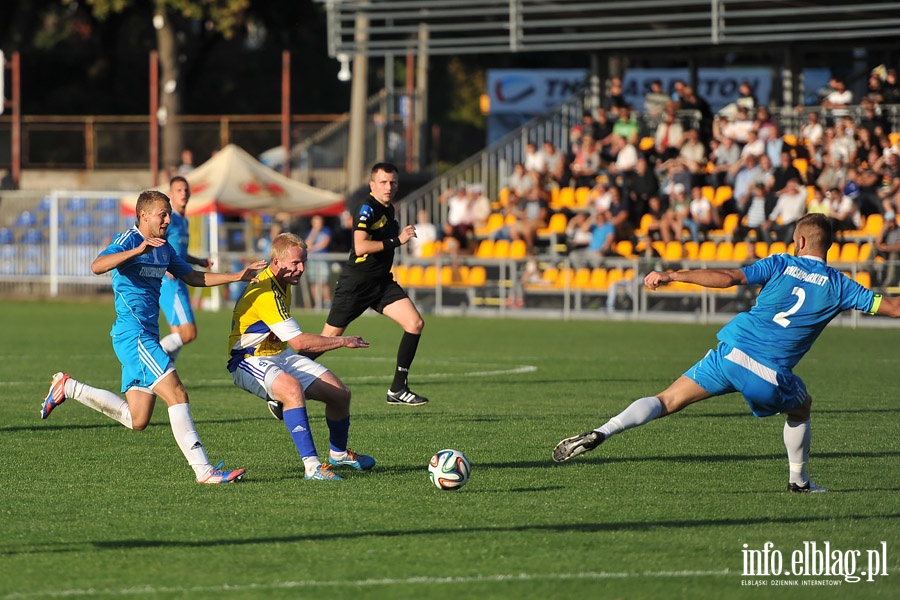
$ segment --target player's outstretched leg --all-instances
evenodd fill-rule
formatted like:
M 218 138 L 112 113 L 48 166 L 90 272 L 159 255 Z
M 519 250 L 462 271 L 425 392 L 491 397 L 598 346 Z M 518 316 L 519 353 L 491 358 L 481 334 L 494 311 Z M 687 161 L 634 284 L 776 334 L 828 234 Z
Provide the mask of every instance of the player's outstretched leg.
M 57 372 L 52 376 L 50 389 L 42 404 L 41 415 L 41 419 L 47 419 L 52 411 L 66 400 L 65 387 L 66 381 L 70 379 L 70 376 L 62 372 Z
M 429 399 L 414 392 L 407 387 L 405 387 L 397 391 L 388 390 L 387 395 L 387 404 L 394 405 L 419 406 L 427 403 Z
M 563 462 L 577 456 L 585 453 L 594 449 L 598 446 L 605 440 L 605 436 L 600 432 L 592 430 L 579 435 L 567 438 L 559 442 L 553 451 L 552 457 L 555 462 Z
M 198 478 L 197 482 L 201 484 L 217 484 L 228 483 L 238 481 L 243 477 L 246 471 L 243 468 L 230 470 L 223 470 L 224 463 L 220 462 L 203 478 Z

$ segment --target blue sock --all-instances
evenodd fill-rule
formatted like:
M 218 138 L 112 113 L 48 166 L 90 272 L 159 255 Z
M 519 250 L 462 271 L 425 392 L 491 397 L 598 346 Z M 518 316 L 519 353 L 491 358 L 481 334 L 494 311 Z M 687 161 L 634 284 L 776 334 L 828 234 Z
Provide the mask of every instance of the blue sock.
M 330 433 L 330 449 L 337 453 L 343 453 L 347 450 L 349 426 L 350 426 L 350 416 L 337 421 L 326 418 L 326 422 Z
M 317 454 L 310 429 L 306 408 L 301 407 L 283 411 L 283 416 L 285 425 L 290 433 L 296 447 L 302 459 L 303 458 L 317 456 Z

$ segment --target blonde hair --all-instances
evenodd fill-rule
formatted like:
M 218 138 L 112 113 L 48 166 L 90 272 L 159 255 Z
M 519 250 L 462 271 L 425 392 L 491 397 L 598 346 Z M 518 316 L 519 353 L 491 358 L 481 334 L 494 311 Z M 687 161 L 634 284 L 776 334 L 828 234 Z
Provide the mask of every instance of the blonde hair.
M 305 240 L 294 234 L 288 232 L 279 234 L 272 240 L 270 254 L 272 259 L 281 259 L 285 257 L 290 248 L 294 247 L 298 247 L 304 250 L 308 248 Z
M 153 205 L 159 202 L 165 202 L 166 204 L 170 204 L 170 200 L 167 195 L 156 190 L 146 190 L 141 192 L 135 206 L 135 216 L 136 222 L 140 223 L 140 216 L 141 212 L 150 210 Z

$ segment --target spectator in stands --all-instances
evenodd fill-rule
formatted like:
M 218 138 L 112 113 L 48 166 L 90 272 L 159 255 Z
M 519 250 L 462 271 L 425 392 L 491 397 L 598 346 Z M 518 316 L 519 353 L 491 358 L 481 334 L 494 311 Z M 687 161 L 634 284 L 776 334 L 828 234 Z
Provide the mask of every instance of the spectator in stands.
M 683 80 L 677 79 L 672 83 L 673 89 L 671 97 L 673 101 L 680 103 L 684 96 L 684 91 L 686 84 Z
M 801 145 L 817 147 L 822 143 L 824 136 L 824 130 L 819 121 L 819 114 L 816 112 L 809 112 L 807 116 L 807 122 L 801 127 L 798 140 Z
M 691 239 L 695 242 L 699 243 L 702 239 L 706 239 L 708 232 L 712 229 L 719 227 L 718 214 L 707 197 L 702 192 L 702 187 L 696 186 L 691 189 L 691 196 L 689 208 L 689 218 L 685 220 L 685 225 L 691 233 Z
M 766 186 L 767 193 L 771 193 L 774 182 L 774 167 L 770 158 L 765 153 L 759 157 L 760 173 L 757 180 L 761 182 Z
M 834 135 L 831 141 L 829 151 L 833 154 L 840 155 L 845 164 L 855 164 L 857 151 L 853 129 L 847 127 L 846 119 L 837 119 L 834 126 Z
M 581 124 L 583 136 L 589 136 L 595 140 L 600 140 L 602 139 L 611 132 L 611 126 L 609 132 L 603 132 L 599 123 L 594 117 L 592 111 L 588 110 L 584 110 L 582 114 L 582 119 Z M 603 117 L 606 118 L 606 111 L 602 108 L 598 110 L 598 114 L 602 113 Z
M 741 217 L 737 226 L 732 233 L 732 242 L 737 243 L 745 240 L 750 232 L 755 232 L 756 240 L 766 240 L 763 226 L 769 213 L 767 192 L 766 187 L 763 183 L 755 183 L 752 188 L 751 197 L 744 203 L 739 202 L 738 213 Z
M 829 211 L 829 206 L 824 197 L 823 191 L 818 186 L 811 186 L 812 191 L 811 198 L 808 199 L 807 210 L 806 209 L 807 214 L 823 214 L 827 215 Z
M 713 112 L 708 102 L 702 97 L 697 94 L 693 88 L 685 85 L 680 105 L 681 110 L 688 111 L 696 111 L 698 115 L 699 125 L 697 130 L 700 140 L 705 146 L 713 136 Z
M 442 195 L 440 200 L 447 208 L 447 216 L 443 228 L 443 237 L 447 244 L 447 249 L 453 258 L 468 250 L 474 227 L 472 216 L 471 203 L 466 184 L 460 183 L 455 190 L 449 190 Z
M 753 130 L 754 122 L 750 117 L 749 111 L 746 107 L 738 106 L 734 115 L 731 119 L 725 118 L 719 118 L 714 123 L 714 132 L 717 139 L 728 137 L 732 138 L 741 149 L 748 141 L 749 133 Z
M 707 154 L 704 144 L 700 140 L 698 131 L 694 129 L 689 129 L 684 132 L 684 140 L 676 158 L 664 162 L 659 166 L 659 170 L 667 170 L 671 173 L 683 171 L 689 174 L 685 187 L 702 184 L 702 172 L 707 163 Z M 670 175 L 670 179 L 675 178 Z
M 482 229 L 486 227 L 492 210 L 490 201 L 484 193 L 482 184 L 473 184 L 467 187 L 467 193 L 469 197 L 470 207 L 470 211 L 473 229 Z
M 438 240 L 438 229 L 431 221 L 428 211 L 424 209 L 420 209 L 417 213 L 417 218 L 415 226 L 416 236 L 409 239 L 409 247 L 413 255 L 418 258 L 423 258 L 423 249 L 429 244 L 435 244 Z
M 566 227 L 566 244 L 570 260 L 573 260 L 573 266 L 576 268 L 587 266 L 587 262 L 585 258 L 587 249 L 591 241 L 591 233 L 590 229 L 591 219 L 591 214 L 584 212 L 577 212 L 569 220 Z M 574 263 L 579 257 L 583 258 L 579 264 Z
M 622 137 L 629 143 L 634 144 L 638 144 L 640 132 L 640 126 L 635 116 L 627 105 L 618 110 L 618 118 L 615 122 L 612 131 L 614 135 Z M 613 143 L 611 138 L 608 143 Z
M 845 180 L 847 167 L 845 162 L 840 154 L 834 155 L 830 153 L 826 153 L 822 159 L 822 169 L 814 184 L 825 190 L 842 187 Z
M 900 83 L 898 83 L 898 78 L 897 69 L 891 68 L 886 70 L 885 77 L 882 87 L 883 104 L 893 105 L 894 104 L 900 104 Z
M 538 150 L 536 144 L 533 142 L 527 142 L 524 154 L 523 163 L 526 170 L 538 176 L 546 171 L 546 165 L 543 154 Z
M 892 206 L 896 195 L 900 192 L 900 156 L 897 152 L 889 151 L 882 156 L 873 166 L 873 169 L 880 178 L 880 185 L 877 194 L 881 204 L 885 209 L 879 212 L 885 212 L 888 206 Z
M 663 113 L 667 106 L 671 101 L 671 97 L 664 92 L 661 80 L 655 79 L 650 82 L 650 90 L 644 95 L 644 113 L 652 120 L 659 118 Z
M 613 124 L 609 117 L 607 110 L 602 107 L 598 108 L 596 117 L 593 121 L 592 132 L 593 139 L 602 145 L 609 144 L 609 137 L 613 132 Z
M 506 301 L 506 306 L 512 308 L 519 309 L 524 307 L 524 301 L 525 287 L 529 286 L 544 285 L 549 285 L 549 283 L 543 279 L 542 271 L 537 260 L 533 258 L 527 260 L 522 273 L 520 277 L 516 278 L 512 288 L 512 292 Z
M 795 152 L 795 148 L 784 140 L 780 126 L 773 122 L 770 130 L 773 137 L 765 141 L 766 152 L 773 164 L 780 164 L 780 156 L 782 152 L 788 152 L 793 160 Z
M 617 241 L 631 239 L 633 234 L 634 228 L 630 220 L 630 203 L 626 195 L 625 197 L 620 188 L 615 185 L 611 185 L 609 189 L 609 205 L 606 210 L 607 218 L 614 228 Z
M 659 182 L 647 159 L 639 156 L 634 172 L 628 178 L 628 183 L 626 187 L 631 213 L 630 218 L 632 225 L 638 227 L 641 217 L 649 208 L 648 204 L 650 197 L 657 195 L 659 190 Z
M 765 142 L 760 138 L 755 130 L 752 129 L 747 132 L 747 141 L 743 146 L 741 152 L 741 156 L 744 157 L 751 154 L 757 157 L 760 157 L 766 154 Z
M 874 103 L 867 99 L 863 99 L 860 104 L 863 113 L 858 122 L 859 129 L 867 129 L 872 139 L 877 138 L 876 133 L 879 129 L 883 132 L 891 132 L 890 120 L 884 114 Z
M 775 124 L 767 107 L 761 106 L 757 108 L 754 120 L 753 128 L 756 132 L 758 137 L 765 141 L 778 137 L 778 132 L 774 130 Z
M 635 171 L 637 165 L 638 155 L 638 151 L 634 144 L 630 142 L 625 138 L 614 134 L 612 138 L 611 153 L 614 158 L 614 162 L 608 165 L 606 170 L 618 185 L 625 185 L 627 177 Z
M 551 140 L 544 140 L 541 153 L 542 152 L 546 169 L 542 183 L 545 189 L 552 187 L 558 187 L 562 185 L 565 168 L 565 158 L 562 153 L 556 148 Z
M 784 189 L 788 182 L 792 179 L 802 182 L 803 180 L 802 176 L 798 169 L 793 164 L 793 159 L 788 151 L 782 151 L 780 155 L 778 165 L 773 172 L 773 179 L 772 192 L 777 193 Z
M 836 237 L 842 237 L 843 232 L 848 231 L 856 230 L 860 228 L 862 223 L 859 210 L 852 198 L 844 195 L 838 187 L 832 187 L 826 194 L 826 200 L 830 209 L 827 214 L 832 224 Z
M 591 136 L 583 135 L 581 145 L 569 167 L 572 175 L 572 181 L 571 185 L 574 187 L 591 187 L 594 183 L 600 168 L 600 155 L 595 140 Z
M 774 209 L 770 213 L 767 220 L 762 224 L 762 229 L 765 234 L 761 239 L 770 243 L 772 240 L 769 234 L 774 235 L 775 239 L 788 244 L 793 240 L 793 234 L 798 220 L 806 214 L 807 192 L 800 184 L 799 178 L 791 178 L 782 189 L 775 192 L 777 199 Z
M 344 253 L 349 252 L 352 246 L 353 224 L 353 216 L 351 212 L 345 210 L 341 214 L 339 220 L 339 227 L 333 232 L 332 239 L 331 251 Z M 273 239 L 280 231 L 279 231 L 270 238 Z
M 507 203 L 517 203 L 519 199 L 524 198 L 531 189 L 537 186 L 537 178 L 534 172 L 526 170 L 525 164 L 520 162 L 514 165 L 513 173 L 509 175 L 506 184 L 509 193 Z
M 624 96 L 622 81 L 620 77 L 613 77 L 610 79 L 609 94 L 607 104 L 607 108 L 610 114 L 619 119 L 622 118 L 621 110 L 628 110 L 629 106 Z
M 732 173 L 732 166 L 736 164 L 740 161 L 740 150 L 731 137 L 725 136 L 719 141 L 714 140 L 712 143 L 713 147 L 709 155 L 709 162 L 713 162 L 713 167 L 708 176 L 708 184 L 717 187 L 723 185 L 734 186 L 734 176 Z
M 749 155 L 744 157 L 734 164 L 731 172 L 734 181 L 733 188 L 733 197 L 738 206 L 743 206 L 748 202 L 752 194 L 752 187 L 754 182 L 758 180 L 763 172 L 758 163 L 758 159 L 753 155 Z
M 616 256 L 615 249 L 615 228 L 609 221 L 604 211 L 598 211 L 582 225 L 583 229 L 590 232 L 591 238 L 587 248 L 570 253 L 570 259 L 573 265 L 598 267 L 603 265 L 605 257 Z
M 310 284 L 310 290 L 314 304 L 322 308 L 331 308 L 331 289 L 329 284 L 330 270 L 330 264 L 320 256 L 327 253 L 331 242 L 332 232 L 330 228 L 326 226 L 323 215 L 313 215 L 310 221 L 310 228 L 306 233 L 304 237 L 307 246 L 308 260 L 305 270 Z
M 657 126 L 654 137 L 654 153 L 657 160 L 663 162 L 677 157 L 684 139 L 684 129 L 676 114 L 677 106 L 671 103 L 666 106 L 662 121 Z
M 650 217 L 645 221 L 642 214 L 641 222 L 644 226 L 645 239 L 640 241 L 644 244 L 644 251 L 651 254 L 652 248 L 651 241 L 662 239 L 662 235 L 663 219 L 665 215 L 665 209 L 659 195 L 653 195 L 648 199 L 647 210 L 644 214 Z
M 551 211 L 547 202 L 537 188 L 533 188 L 513 209 L 516 220 L 509 228 L 509 233 L 512 240 L 524 240 L 528 253 L 533 254 L 537 231 L 548 226 Z
M 675 183 L 672 187 L 669 197 L 669 205 L 663 216 L 659 231 L 664 242 L 675 241 L 681 241 L 684 228 L 690 229 L 692 239 L 699 239 L 699 233 L 698 226 L 690 218 L 690 201 L 686 194 L 685 186 L 681 183 Z
M 895 210 L 884 213 L 884 225 L 875 242 L 876 255 L 886 260 L 886 263 L 876 262 L 879 273 L 879 283 L 881 287 L 897 286 L 897 267 L 900 260 L 900 227 L 897 222 Z
M 181 151 L 180 158 L 181 161 L 177 168 L 177 174 L 183 176 L 193 171 L 195 167 L 193 154 L 190 149 L 185 148 Z
M 822 103 L 822 107 L 826 116 L 826 123 L 833 123 L 838 119 L 842 118 L 849 115 L 849 106 L 853 104 L 854 97 L 852 91 L 847 88 L 845 82 L 841 79 L 837 77 L 832 77 L 829 83 L 831 90 L 826 96 Z

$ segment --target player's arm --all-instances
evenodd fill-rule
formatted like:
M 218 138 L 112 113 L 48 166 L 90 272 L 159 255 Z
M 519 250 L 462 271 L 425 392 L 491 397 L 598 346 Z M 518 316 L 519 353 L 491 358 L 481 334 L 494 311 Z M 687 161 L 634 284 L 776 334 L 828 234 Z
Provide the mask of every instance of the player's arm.
M 93 273 L 98 275 L 106 273 L 116 268 L 127 261 L 131 259 L 151 251 L 155 248 L 160 247 L 166 243 L 166 240 L 162 238 L 146 238 L 142 243 L 134 248 L 112 253 L 102 253 L 95 258 L 91 265 L 91 269 Z
M 315 334 L 305 333 L 301 333 L 286 341 L 294 351 L 307 353 L 322 353 L 340 348 L 368 348 L 370 344 L 362 338 L 358 336 L 340 336 L 332 337 Z
M 685 271 L 665 272 L 654 271 L 645 276 L 644 285 L 653 291 L 661 285 L 673 282 L 681 282 L 699 285 L 709 288 L 726 288 L 747 283 L 746 274 L 740 269 L 698 269 Z
M 369 235 L 366 231 L 359 229 L 354 230 L 353 234 L 354 238 L 354 248 L 357 256 L 361 256 L 387 250 L 392 251 L 396 248 L 406 243 L 411 238 L 416 237 L 414 225 L 406 225 L 397 236 L 381 241 L 370 239 Z
M 201 258 L 188 254 L 185 259 L 187 263 L 205 268 L 210 268 L 212 265 L 212 260 L 208 258 Z
M 249 282 L 253 281 L 257 272 L 265 269 L 268 263 L 264 260 L 260 260 L 252 263 L 240 271 L 231 273 L 214 273 L 192 270 L 192 269 L 177 276 L 183 281 L 189 285 L 195 287 L 209 287 L 223 285 L 236 282 Z
M 875 295 L 875 297 L 872 308 L 869 312 L 873 314 L 895 318 L 900 317 L 900 296 L 887 296 Z

